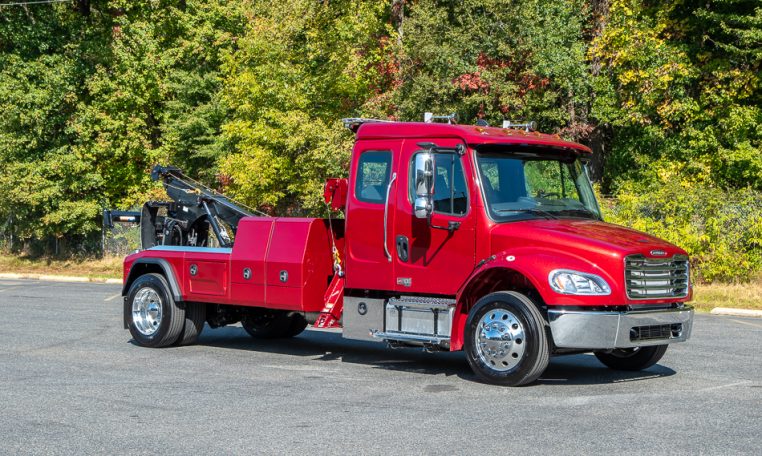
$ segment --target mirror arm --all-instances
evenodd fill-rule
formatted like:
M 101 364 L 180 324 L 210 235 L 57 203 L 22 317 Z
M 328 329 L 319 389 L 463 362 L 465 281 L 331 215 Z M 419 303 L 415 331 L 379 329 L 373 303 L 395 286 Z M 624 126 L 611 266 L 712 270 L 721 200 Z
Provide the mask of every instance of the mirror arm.
M 452 234 L 455 230 L 459 229 L 461 222 L 453 221 L 449 221 L 447 226 L 441 226 L 432 224 L 431 220 L 431 216 L 429 216 L 428 220 L 428 224 L 430 228 L 437 229 L 446 230 L 450 233 Z

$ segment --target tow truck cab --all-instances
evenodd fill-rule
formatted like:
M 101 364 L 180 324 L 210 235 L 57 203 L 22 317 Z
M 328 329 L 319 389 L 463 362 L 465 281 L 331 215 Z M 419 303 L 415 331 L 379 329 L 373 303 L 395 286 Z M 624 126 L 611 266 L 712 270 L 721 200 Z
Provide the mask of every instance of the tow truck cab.
M 344 337 L 441 350 L 465 350 L 470 366 L 484 381 L 515 386 L 533 381 L 546 369 L 549 355 L 591 351 L 612 368 L 643 369 L 657 362 L 669 344 L 689 339 L 694 311 L 685 303 L 692 298 L 687 252 L 653 236 L 604 222 L 584 167 L 591 151 L 587 147 L 552 136 L 518 129 L 426 123 L 395 123 L 358 121 L 348 180 L 332 180 L 326 190 L 327 202 L 344 210 L 345 220 L 245 217 L 240 220 L 232 249 L 157 245 L 125 259 L 125 324 L 137 339 L 147 336 L 139 331 L 163 324 L 151 316 L 151 301 L 136 304 L 136 279 L 149 271 L 165 277 L 172 303 L 206 304 L 203 318 L 213 327 L 241 320 L 251 335 L 287 336 L 311 322 L 319 327 L 342 326 Z

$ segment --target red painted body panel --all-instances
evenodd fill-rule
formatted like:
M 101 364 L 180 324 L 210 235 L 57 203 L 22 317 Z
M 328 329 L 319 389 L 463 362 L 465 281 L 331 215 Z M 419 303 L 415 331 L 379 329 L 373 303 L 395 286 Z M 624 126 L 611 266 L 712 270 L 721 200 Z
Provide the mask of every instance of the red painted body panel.
M 475 220 L 478 216 L 472 208 L 465 215 L 459 216 L 434 213 L 430 222 L 436 226 L 447 226 L 449 221 L 460 222 L 460 227 L 452 233 L 445 229 L 431 229 L 427 220 L 414 217 L 410 192 L 412 188 L 410 168 L 415 153 L 423 149 L 414 141 L 405 141 L 396 170 L 398 177 L 398 184 L 394 207 L 394 223 L 389 226 L 390 249 L 396 249 L 395 240 L 397 236 L 406 236 L 409 240 L 409 261 L 401 261 L 395 250 L 391 250 L 393 258 L 393 271 L 395 278 L 395 290 L 401 293 L 417 293 L 447 295 L 455 295 L 460 285 L 474 268 Z M 444 148 L 454 148 L 459 144 L 463 144 L 461 140 L 445 138 L 436 140 L 437 145 Z M 470 199 L 479 198 L 478 188 L 473 184 L 475 180 L 466 178 Z M 466 155 L 459 158 L 466 177 L 472 173 L 471 164 Z
M 685 251 L 665 241 L 634 230 L 598 221 L 564 219 L 558 220 L 536 220 L 491 225 L 487 238 L 491 241 L 490 252 L 498 257 L 484 267 L 494 267 L 498 264 L 521 272 L 533 282 L 547 304 L 552 305 L 594 306 L 611 305 L 641 304 L 644 300 L 632 300 L 627 298 L 624 288 L 624 257 L 631 254 L 642 254 L 651 258 L 650 250 L 656 249 L 663 250 L 669 256 L 680 254 L 687 255 Z M 560 268 L 577 270 L 596 274 L 604 278 L 612 288 L 611 294 L 607 296 L 575 296 L 558 294 L 550 288 L 547 278 L 549 271 Z M 678 299 L 654 299 L 647 302 L 655 304 L 667 302 L 686 301 L 690 298 Z M 509 256 L 514 258 L 510 261 L 506 260 Z
M 356 169 L 362 153 L 369 151 L 390 151 L 392 156 L 392 170 L 397 166 L 402 140 L 390 141 L 358 141 L 354 149 L 350 171 L 346 218 L 346 232 L 352 234 L 346 237 L 346 287 L 356 289 L 381 290 L 392 290 L 394 286 L 393 265 L 386 257 L 383 244 L 384 234 L 384 205 L 380 203 L 372 203 L 361 201 L 356 196 Z M 390 197 L 388 224 L 389 231 L 394 223 L 395 210 L 394 200 Z M 393 237 L 388 237 L 387 246 L 391 253 L 394 248 Z M 396 180 L 391 186 L 391 194 L 395 194 L 398 188 Z
M 462 348 L 462 332 L 470 305 L 465 298 L 472 288 L 510 274 L 535 288 L 545 303 L 552 306 L 608 306 L 690 301 L 691 295 L 683 299 L 629 300 L 624 289 L 624 257 L 630 254 L 651 255 L 651 249 L 663 250 L 667 255 L 686 254 L 684 250 L 646 234 L 598 221 L 576 219 L 538 220 L 498 223 L 491 220 L 484 207 L 472 146 L 480 144 L 510 144 L 536 148 L 538 152 L 561 148 L 585 155 L 591 152 L 587 147 L 549 135 L 500 128 L 416 123 L 366 123 L 359 127 L 351 161 L 348 180 L 330 180 L 323 195 L 334 209 L 345 207 L 346 221 L 334 220 L 334 230 L 346 277 L 333 276 L 329 221 L 318 219 L 246 217 L 240 221 L 234 247 L 231 252 L 148 250 L 125 258 L 125 282 L 134 260 L 145 257 L 166 259 L 179 283 L 183 299 L 208 302 L 321 313 L 318 326 L 336 326 L 345 289 L 400 294 L 410 293 L 454 297 L 458 301 L 451 338 L 451 350 Z M 468 192 L 468 212 L 462 216 L 434 214 L 431 223 L 444 226 L 450 221 L 461 222 L 454 232 L 429 228 L 427 221 L 415 218 L 409 193 L 412 158 L 422 142 L 432 142 L 441 147 L 468 146 L 461 160 Z M 355 193 L 358 163 L 363 153 L 371 151 L 390 151 L 391 171 L 397 176 L 389 187 L 388 218 L 384 226 L 384 203 L 361 201 Z M 609 296 L 576 296 L 557 294 L 548 284 L 548 273 L 554 269 L 570 269 L 601 275 L 612 288 Z M 399 235 L 408 237 L 411 257 L 406 263 L 399 259 L 394 239 Z M 384 229 L 387 236 L 387 248 L 392 258 L 388 259 L 384 249 Z M 189 273 L 192 264 L 199 272 L 192 278 Z M 244 277 L 244 269 L 251 269 L 251 277 Z
M 258 218 L 252 217 L 242 219 L 239 223 L 235 244 L 231 257 L 231 303 L 250 306 L 265 306 L 265 260 L 275 218 Z M 248 280 L 244 276 L 245 269 L 249 269 L 251 274 Z
M 241 220 L 234 248 L 229 250 L 180 247 L 150 249 L 128 256 L 125 262 L 125 276 L 136 259 L 143 258 L 160 258 L 166 260 L 171 266 L 180 286 L 182 299 L 192 301 L 264 307 L 306 312 L 321 311 L 324 306 L 324 293 L 333 274 L 333 265 L 328 221 L 322 219 L 278 218 L 247 217 Z M 338 220 L 333 223 L 341 234 L 343 221 Z M 251 276 L 247 279 L 243 275 L 246 268 L 251 269 Z M 195 265 L 196 275 L 192 276 L 189 271 Z
M 191 298 L 202 299 L 212 296 L 214 297 L 219 296 L 225 297 L 228 287 L 228 266 L 229 262 L 227 256 L 218 260 L 199 261 L 196 257 L 186 257 L 184 263 L 186 270 L 195 265 L 198 271 L 196 275 L 186 274 L 185 277 L 186 282 L 184 287 Z
M 464 141 L 467 145 L 484 144 L 510 144 L 543 146 L 572 149 L 584 153 L 592 153 L 589 148 L 580 144 L 562 140 L 558 135 L 550 135 L 537 132 L 526 132 L 522 130 L 468 125 L 451 125 L 440 123 L 394 122 L 390 123 L 364 123 L 357 131 L 357 141 L 375 140 L 412 139 L 417 142 L 422 138 L 454 138 Z

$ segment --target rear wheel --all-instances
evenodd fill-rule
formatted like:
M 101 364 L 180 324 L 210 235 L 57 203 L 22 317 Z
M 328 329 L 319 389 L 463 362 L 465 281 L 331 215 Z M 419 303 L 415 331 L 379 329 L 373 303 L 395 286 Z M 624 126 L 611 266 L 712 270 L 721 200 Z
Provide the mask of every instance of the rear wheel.
M 196 343 L 203 329 L 206 318 L 206 307 L 205 303 L 187 302 L 185 304 L 185 320 L 183 330 L 174 345 L 184 346 L 182 345 L 191 345 Z
M 181 334 L 185 320 L 185 309 L 177 305 L 172 296 L 166 279 L 160 274 L 151 273 L 140 276 L 131 285 L 125 305 L 128 306 L 128 328 L 133 338 L 139 345 L 149 347 L 161 347 L 169 345 L 175 342 Z
M 303 331 L 307 325 L 305 318 L 300 314 L 291 312 L 267 309 L 258 309 L 243 318 L 241 322 L 243 327 L 250 336 L 259 339 L 269 339 L 294 337 Z
M 308 323 L 303 315 L 298 313 L 294 313 L 291 317 L 291 323 L 285 337 L 293 337 L 303 332 L 306 328 Z
M 466 322 L 464 338 L 467 361 L 477 376 L 489 383 L 508 386 L 518 386 L 533 382 L 545 371 L 549 362 L 549 344 L 545 326 L 545 321 L 536 305 L 526 296 L 516 292 L 506 291 L 489 294 L 478 301 L 471 311 Z
M 659 345 L 657 346 L 638 347 L 626 349 L 616 349 L 609 352 L 595 352 L 595 356 L 605 365 L 611 369 L 631 371 L 637 371 L 645 369 L 654 365 L 663 357 L 669 345 Z

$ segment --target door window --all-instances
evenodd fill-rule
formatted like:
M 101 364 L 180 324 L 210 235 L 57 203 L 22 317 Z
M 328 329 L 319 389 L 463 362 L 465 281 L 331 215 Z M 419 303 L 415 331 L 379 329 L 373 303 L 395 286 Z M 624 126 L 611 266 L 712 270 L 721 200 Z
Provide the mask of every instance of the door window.
M 434 212 L 443 214 L 454 215 L 462 215 L 466 214 L 468 207 L 468 199 L 466 183 L 461 162 L 458 155 L 454 153 L 434 153 L 436 169 L 434 185 L 434 194 L 433 198 Z M 410 199 L 414 202 L 415 194 L 413 172 L 414 172 L 415 154 L 411 160 L 410 171 Z
M 362 153 L 359 159 L 357 171 L 357 177 L 355 185 L 355 195 L 358 200 L 363 202 L 383 204 L 385 202 L 387 187 L 389 182 L 391 167 L 391 151 L 367 151 Z

